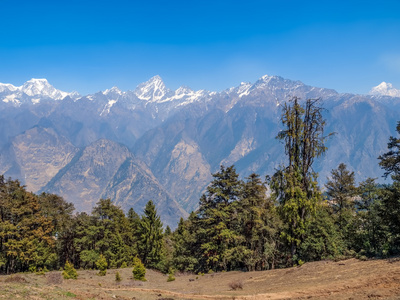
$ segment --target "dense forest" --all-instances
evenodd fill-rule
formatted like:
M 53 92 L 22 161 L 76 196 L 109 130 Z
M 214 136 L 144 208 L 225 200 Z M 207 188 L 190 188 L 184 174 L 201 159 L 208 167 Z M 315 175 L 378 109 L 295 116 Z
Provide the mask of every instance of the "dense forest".
M 324 133 L 325 121 L 322 116 L 323 109 L 317 100 L 300 101 L 295 97 L 284 106 L 281 119 L 283 128 L 277 137 L 282 141 L 287 157 L 287 163 L 276 170 L 275 174 L 263 178 L 253 173 L 242 181 L 234 166 L 221 166 L 199 202 L 199 208 L 190 214 L 187 220 L 181 219 L 175 231 L 163 226 L 152 201 L 148 202 L 144 211 L 140 216 L 131 208 L 126 214 L 109 199 L 99 199 L 91 214 L 74 212 L 74 206 L 56 195 L 44 193 L 37 195 L 29 192 L 16 180 L 0 178 L 0 273 L 7 274 L 18 272 L 61 269 L 68 262 L 78 269 L 116 268 L 131 266 L 135 258 L 139 258 L 147 268 L 157 269 L 163 272 L 186 271 L 199 273 L 238 270 L 264 270 L 299 265 L 307 261 L 326 259 L 385 257 L 400 253 L 400 138 L 390 137 L 388 144 L 388 152 L 379 157 L 379 165 L 392 180 L 390 184 L 378 185 L 372 177 L 356 185 L 354 173 L 343 164 L 334 169 L 323 189 L 317 183 L 318 174 L 313 171 L 313 162 L 326 152 L 325 141 L 333 135 Z M 400 121 L 396 129 L 400 135 Z

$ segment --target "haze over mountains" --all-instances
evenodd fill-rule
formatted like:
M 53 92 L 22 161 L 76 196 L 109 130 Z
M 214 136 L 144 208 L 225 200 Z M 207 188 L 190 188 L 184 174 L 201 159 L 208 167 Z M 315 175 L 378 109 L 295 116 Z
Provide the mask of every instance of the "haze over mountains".
M 320 175 L 320 182 L 324 183 L 331 170 L 343 162 L 356 172 L 357 181 L 370 177 L 377 177 L 382 181 L 377 157 L 387 150 L 386 146 L 390 135 L 395 135 L 395 127 L 400 118 L 400 92 L 387 83 L 383 83 L 372 89 L 369 95 L 340 94 L 333 90 L 308 86 L 301 82 L 265 75 L 254 83 L 245 83 L 221 92 L 194 91 L 187 87 L 169 90 L 158 75 L 131 91 L 121 91 L 116 87 L 90 95 L 82 96 L 57 90 L 44 79 L 33 79 L 18 87 L 8 84 L 0 84 L 0 174 L 17 178 L 32 191 L 57 193 L 73 204 L 80 211 L 89 211 L 100 198 L 109 197 L 127 211 L 131 206 L 140 214 L 149 199 L 154 201 L 165 225 L 176 226 L 176 222 L 197 207 L 199 197 L 212 178 L 211 174 L 219 169 L 220 164 L 228 165 L 235 164 L 238 172 L 244 177 L 255 171 L 263 176 L 270 174 L 285 160 L 283 145 L 274 138 L 281 128 L 280 119 L 281 105 L 293 96 L 304 98 L 321 98 L 321 104 L 326 108 L 325 115 L 327 121 L 326 132 L 337 132 L 328 142 L 328 151 L 322 159 L 318 160 L 315 169 Z

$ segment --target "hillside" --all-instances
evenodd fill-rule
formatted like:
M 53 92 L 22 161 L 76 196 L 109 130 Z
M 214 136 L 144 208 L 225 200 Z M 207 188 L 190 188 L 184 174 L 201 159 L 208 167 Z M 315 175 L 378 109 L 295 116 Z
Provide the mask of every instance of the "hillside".
M 22 297 L 26 299 L 138 299 L 145 300 L 178 299 L 182 300 L 195 299 L 240 299 L 244 300 L 281 299 L 397 299 L 400 294 L 400 261 L 396 259 L 361 261 L 353 259 L 338 262 L 330 261 L 324 261 L 307 263 L 300 267 L 256 272 L 233 272 L 209 274 L 202 276 L 190 274 L 181 274 L 176 276 L 176 280 L 172 282 L 167 282 L 167 276 L 151 270 L 146 273 L 147 282 L 132 281 L 131 268 L 115 270 L 108 270 L 105 277 L 96 276 L 97 271 L 78 271 L 78 280 L 65 280 L 60 283 L 55 283 L 50 277 L 57 272 L 51 272 L 44 275 L 26 274 L 20 274 L 8 276 L 0 276 L 0 297 L 7 299 Z M 115 283 L 115 274 L 117 270 L 121 273 L 122 279 L 120 283 Z M 229 287 L 233 282 L 242 285 L 242 289 L 233 290 Z
M 139 212 L 147 201 L 152 199 L 162 211 L 161 216 L 164 223 L 174 227 L 179 219 L 197 208 L 200 196 L 221 164 L 228 166 L 234 164 L 242 178 L 254 172 L 264 176 L 271 173 L 285 160 L 283 145 L 274 138 L 281 128 L 280 117 L 282 105 L 292 97 L 297 96 L 304 100 L 308 98 L 320 98 L 326 120 L 326 133 L 335 132 L 334 136 L 327 141 L 328 150 L 325 156 L 315 162 L 315 171 L 319 172 L 319 183 L 323 186 L 329 173 L 342 162 L 355 172 L 357 182 L 372 176 L 382 183 L 382 172 L 377 163 L 377 157 L 386 151 L 387 139 L 391 136 L 400 117 L 400 99 L 396 93 L 388 92 L 389 85 L 377 87 L 370 95 L 340 94 L 331 89 L 314 87 L 277 76 L 264 75 L 254 83 L 242 83 L 238 86 L 220 92 L 194 91 L 187 87 L 181 87 L 175 90 L 168 89 L 160 77 L 156 76 L 131 91 L 122 91 L 115 87 L 91 95 L 81 96 L 57 90 L 44 80 L 30 80 L 19 88 L 4 84 L 0 94 L 0 174 L 20 180 L 31 191 L 58 193 L 73 203 L 78 210 L 90 211 L 100 197 L 109 197 L 125 209 L 132 207 Z M 99 143 L 107 144 L 103 151 Z

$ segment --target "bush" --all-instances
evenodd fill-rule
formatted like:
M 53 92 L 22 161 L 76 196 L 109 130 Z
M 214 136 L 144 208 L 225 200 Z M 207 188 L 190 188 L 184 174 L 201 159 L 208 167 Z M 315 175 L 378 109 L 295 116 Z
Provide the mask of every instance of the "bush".
M 99 270 L 99 271 L 98 275 L 103 276 L 105 276 L 107 271 L 107 266 L 108 266 L 106 258 L 101 254 L 98 260 L 95 262 L 96 266 Z
M 77 279 L 78 275 L 76 270 L 73 266 L 69 261 L 67 261 L 64 267 L 64 271 L 62 273 L 63 278 L 66 279 Z
M 168 282 L 175 281 L 174 270 L 172 269 L 170 269 L 168 275 L 167 283 Z
M 115 277 L 116 282 L 118 282 L 122 281 L 122 279 L 120 274 L 117 270 Z
M 132 272 L 133 274 L 133 278 L 136 280 L 146 281 L 145 274 L 146 274 L 146 270 L 143 264 L 139 258 L 137 257 L 135 257 L 133 263 L 133 268 Z
M 243 288 L 243 282 L 239 280 L 235 280 L 237 281 L 234 281 L 230 283 L 229 282 L 229 287 L 233 290 L 238 290 L 238 289 L 242 290 Z

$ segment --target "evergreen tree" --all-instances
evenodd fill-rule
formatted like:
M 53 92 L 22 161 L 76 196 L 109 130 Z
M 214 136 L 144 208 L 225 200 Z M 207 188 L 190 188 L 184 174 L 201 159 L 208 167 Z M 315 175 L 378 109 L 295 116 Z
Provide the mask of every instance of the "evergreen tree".
M 391 178 L 395 181 L 400 181 L 400 138 L 391 136 L 387 145 L 389 150 L 388 152 L 378 157 L 380 161 L 379 164 L 381 168 L 385 170 L 384 177 L 391 175 Z M 397 124 L 396 129 L 397 133 L 400 134 L 400 120 Z
M 194 219 L 194 224 L 197 228 L 196 233 L 196 238 L 201 244 L 200 248 L 202 252 L 199 258 L 199 263 L 203 271 L 214 270 L 212 271 L 228 270 L 235 267 L 239 258 L 232 255 L 240 254 L 240 252 L 232 251 L 231 249 L 240 245 L 243 241 L 243 237 L 235 230 L 237 226 L 237 204 L 242 188 L 242 184 L 239 180 L 234 166 L 227 167 L 221 166 L 220 171 L 212 175 L 214 179 L 211 183 L 206 192 L 200 199 L 200 206 L 197 213 L 197 218 Z
M 202 254 L 197 254 L 199 247 L 196 237 L 191 230 L 192 225 L 192 221 L 195 217 L 195 213 L 193 211 L 186 222 L 181 218 L 178 224 L 177 228 L 174 232 L 172 237 L 173 245 L 173 264 L 176 269 L 180 271 L 188 271 L 192 272 L 197 269 L 198 261 L 197 257 Z
M 43 268 L 46 266 L 51 267 L 56 262 L 56 258 L 54 250 L 53 227 L 51 218 L 46 216 L 42 213 L 38 197 L 35 195 L 26 191 L 24 186 L 20 185 L 19 181 L 5 180 L 3 176 L 0 177 L 0 272 L 7 273 L 11 273 L 23 271 L 30 269 Z
M 400 173 L 400 138 L 391 136 L 387 145 L 389 150 L 388 152 L 378 157 L 380 161 L 379 164 L 385 171 L 384 176 L 385 178 L 390 175 L 393 180 L 393 183 L 389 185 L 385 185 L 381 190 L 381 194 L 380 195 L 381 201 L 374 205 L 377 212 L 377 221 L 381 222 L 380 230 L 382 234 L 382 237 L 385 231 L 386 239 L 381 251 L 385 255 L 392 253 L 400 253 Z M 397 133 L 400 134 L 400 120 L 397 124 L 396 129 Z
M 305 261 L 315 261 L 325 259 L 332 259 L 341 255 L 345 252 L 346 246 L 342 238 L 342 236 L 336 224 L 333 215 L 332 208 L 325 202 L 319 202 L 316 211 L 316 217 L 312 220 L 307 228 L 304 240 L 299 250 L 301 259 Z
M 96 250 L 105 256 L 110 267 L 115 268 L 120 267 L 124 262 L 127 263 L 132 259 L 134 251 L 133 250 L 133 245 L 128 245 L 133 242 L 129 222 L 121 208 L 113 204 L 110 199 L 100 199 L 94 208 L 92 213 L 95 221 L 94 225 L 99 229 L 100 234 L 97 238 L 96 245 Z
M 247 253 L 244 260 L 247 269 L 251 271 L 256 270 L 262 270 L 274 268 L 276 262 L 275 261 L 279 243 L 279 232 L 280 220 L 277 214 L 275 204 L 271 198 L 267 196 L 267 188 L 258 175 L 254 173 L 247 177 L 243 187 L 243 191 L 240 198 L 238 211 L 239 217 L 238 229 L 245 240 L 244 245 Z
M 337 169 L 332 170 L 331 176 L 325 185 L 328 197 L 333 208 L 335 213 L 339 215 L 343 214 L 347 210 L 353 211 L 355 207 L 355 200 L 354 198 L 357 193 L 357 189 L 355 183 L 354 172 L 350 172 L 345 164 L 341 163 Z
M 137 245 L 138 249 L 138 253 L 142 261 L 146 267 L 151 268 L 160 268 L 159 264 L 162 260 L 163 248 L 163 225 L 157 213 L 155 206 L 151 200 L 146 204 L 146 206 L 139 226 L 138 235 L 139 233 Z
M 101 276 L 105 276 L 107 271 L 107 266 L 108 266 L 106 258 L 102 255 L 101 254 L 99 258 L 96 262 L 96 266 L 99 271 L 99 275 Z
M 132 271 L 134 280 L 146 281 L 145 275 L 146 273 L 146 268 L 138 257 L 135 257 L 133 261 L 133 269 Z
M 355 185 L 354 172 L 350 172 L 347 168 L 345 164 L 341 163 L 337 169 L 332 170 L 331 177 L 325 185 L 327 194 L 329 198 L 329 202 L 331 205 L 336 216 L 336 222 L 341 233 L 348 248 L 352 248 L 354 245 L 354 239 L 356 235 L 356 224 L 355 197 L 357 193 L 357 189 Z
M 67 261 L 64 267 L 64 269 L 62 273 L 64 279 L 77 279 L 78 275 L 76 270 L 73 265 L 73 264 L 68 261 Z
M 279 211 L 286 228 L 282 235 L 288 243 L 292 257 L 296 254 L 298 248 L 304 238 L 307 227 L 315 214 L 317 204 L 322 198 L 321 194 L 316 181 L 317 175 L 312 168 L 315 158 L 319 157 L 326 151 L 325 142 L 328 136 L 324 136 L 324 131 L 325 121 L 322 116 L 322 108 L 318 106 L 318 100 L 308 99 L 303 107 L 300 103 L 299 98 L 295 97 L 290 100 L 290 104 L 285 103 L 281 119 L 282 123 L 286 128 L 278 134 L 277 138 L 284 141 L 285 147 L 285 152 L 288 158 L 287 165 L 278 170 L 271 179 L 270 184 L 273 191 L 273 195 L 280 203 Z

